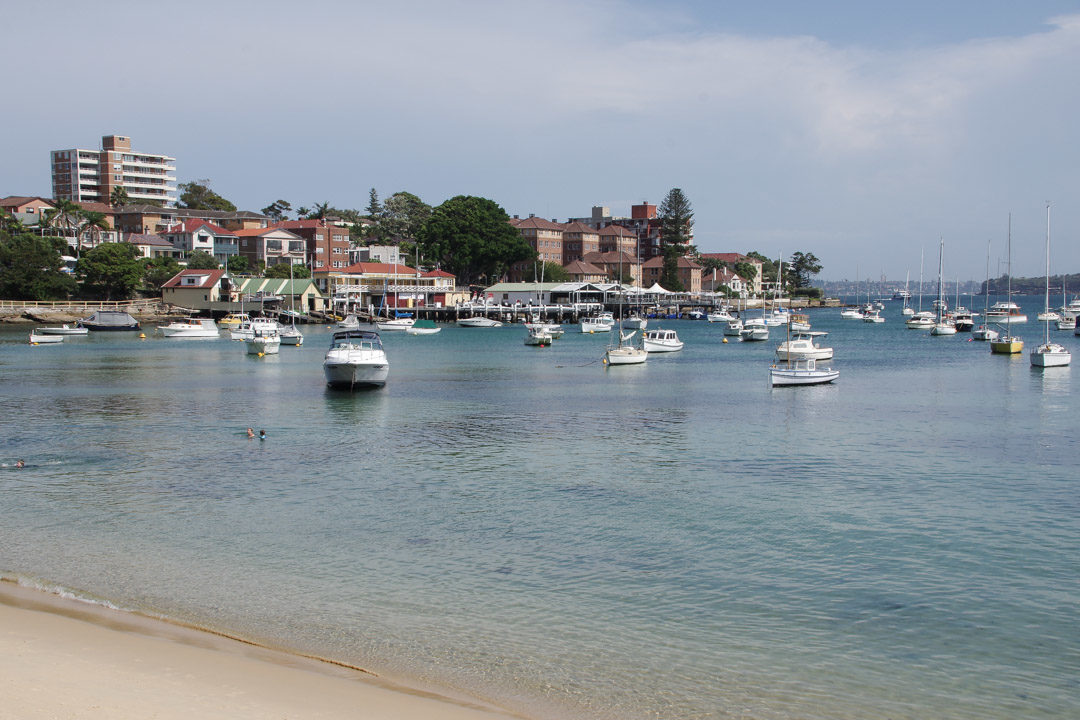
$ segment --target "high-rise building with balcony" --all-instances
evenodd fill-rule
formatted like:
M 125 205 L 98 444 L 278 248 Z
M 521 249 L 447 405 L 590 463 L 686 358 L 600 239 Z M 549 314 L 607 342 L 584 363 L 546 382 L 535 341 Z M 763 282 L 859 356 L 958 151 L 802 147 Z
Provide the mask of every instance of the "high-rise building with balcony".
M 175 157 L 132 151 L 130 138 L 117 135 L 103 136 L 100 150 L 73 149 L 51 151 L 52 186 L 54 199 L 66 199 L 76 202 L 96 202 L 109 203 L 114 188 L 123 187 L 131 203 L 151 203 L 169 207 L 174 206 L 177 200 Z

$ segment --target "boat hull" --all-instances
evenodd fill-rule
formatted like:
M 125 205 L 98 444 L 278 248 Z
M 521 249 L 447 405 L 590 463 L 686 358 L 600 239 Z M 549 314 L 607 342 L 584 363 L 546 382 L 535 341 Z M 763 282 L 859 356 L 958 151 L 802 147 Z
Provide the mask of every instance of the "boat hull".
M 990 341 L 991 351 L 994 354 L 1008 354 L 1006 355 L 1018 354 L 1022 352 L 1024 344 L 1022 340 L 1017 338 L 998 338 L 1000 339 Z
M 328 386 L 334 388 L 347 388 L 380 387 L 385 385 L 388 376 L 389 366 L 385 360 L 360 360 L 356 361 L 327 359 L 323 366 L 325 379 Z
M 457 324 L 461 327 L 476 328 L 493 328 L 502 326 L 503 322 L 484 317 L 474 317 L 470 318 L 462 318 L 457 320 Z
M 770 371 L 770 385 L 775 386 L 791 386 L 816 385 L 830 383 L 839 378 L 839 371 L 830 368 L 814 369 L 809 369 L 773 367 Z
M 59 327 L 45 327 L 37 328 L 36 332 L 40 334 L 53 335 L 75 336 L 80 335 L 88 335 L 89 330 L 84 327 L 76 327 L 65 325 Z
M 632 365 L 645 363 L 648 353 L 639 348 L 625 347 L 610 349 L 606 355 L 606 361 L 607 365 Z
M 1071 363 L 1071 353 L 1062 346 L 1051 343 L 1052 344 L 1040 346 L 1032 350 L 1030 357 L 1031 365 L 1035 367 L 1055 367 L 1066 366 Z
M 39 335 L 31 332 L 29 336 L 29 343 L 34 345 L 39 344 L 54 344 L 63 342 L 65 336 L 61 335 Z

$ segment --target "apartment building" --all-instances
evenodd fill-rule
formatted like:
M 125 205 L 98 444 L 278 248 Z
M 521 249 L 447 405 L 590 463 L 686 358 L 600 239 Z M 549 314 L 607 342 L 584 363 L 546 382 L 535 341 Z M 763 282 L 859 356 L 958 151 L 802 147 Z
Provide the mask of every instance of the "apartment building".
M 562 262 L 564 266 L 575 261 L 583 260 L 585 256 L 591 253 L 599 252 L 600 239 L 598 231 L 590 226 L 580 222 L 573 222 L 564 226 L 562 247 L 563 251 Z
M 159 204 L 165 206 L 174 206 L 177 199 L 175 158 L 132 150 L 130 137 L 115 135 L 102 137 L 101 148 L 93 150 L 80 148 L 51 151 L 51 166 L 53 197 L 78 202 L 97 202 L 108 203 L 114 189 L 122 186 L 131 202 Z
M 528 218 L 522 219 L 516 216 L 509 221 L 537 253 L 537 260 L 541 262 L 552 262 L 563 265 L 563 239 L 565 226 L 555 221 L 549 221 L 531 214 Z M 527 268 L 532 268 L 532 262 L 515 263 L 510 269 L 509 274 L 512 280 L 519 281 L 533 279 L 525 277 Z
M 692 260 L 685 257 L 679 257 L 677 261 L 677 275 L 685 293 L 700 293 L 702 289 L 702 267 Z M 644 263 L 642 267 L 643 273 L 643 286 L 650 287 L 654 284 L 660 283 L 660 279 L 663 273 L 664 258 L 660 257 L 654 257 Z
M 348 227 L 335 224 L 324 219 L 306 219 L 277 222 L 272 227 L 285 229 L 305 239 L 306 251 L 305 263 L 312 269 L 324 267 L 333 268 L 344 268 L 350 265 L 350 240 Z M 393 262 L 400 262 L 396 257 Z
M 306 243 L 305 239 L 287 229 L 274 227 L 233 231 L 239 240 L 239 252 L 253 264 L 261 262 L 267 267 L 282 263 L 290 263 L 296 265 L 304 265 L 306 258 Z

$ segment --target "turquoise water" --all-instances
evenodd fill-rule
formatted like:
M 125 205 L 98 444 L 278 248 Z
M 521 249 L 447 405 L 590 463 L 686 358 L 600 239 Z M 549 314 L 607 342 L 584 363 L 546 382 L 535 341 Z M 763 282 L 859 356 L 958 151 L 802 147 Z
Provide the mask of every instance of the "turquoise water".
M 450 327 L 429 338 L 384 334 L 392 375 L 383 390 L 351 394 L 325 390 L 320 362 L 329 338 L 326 328 L 308 328 L 306 344 L 264 359 L 247 356 L 241 343 L 100 334 L 54 346 L 28 347 L 25 330 L 0 329 L 0 390 L 6 415 L 0 473 L 0 572 L 115 604 L 197 623 L 266 643 L 354 663 L 422 687 L 467 693 L 538 718 L 1054 718 L 1080 715 L 1080 496 L 1077 492 L 1074 368 L 1031 369 L 1027 357 L 992 357 L 986 344 L 906 330 L 894 301 L 883 326 L 839 319 L 838 309 L 813 312 L 814 329 L 828 330 L 841 377 L 833 387 L 768 389 L 765 371 L 776 343 L 723 343 L 720 325 L 667 320 L 687 344 L 683 353 L 651 357 L 645 366 L 606 369 L 598 362 L 607 339 L 570 333 L 549 348 L 525 347 L 522 328 L 472 330 Z M 1019 331 L 1032 344 L 1042 331 L 1031 321 Z M 1078 352 L 1080 337 L 1055 332 L 1056 339 Z M 268 431 L 264 443 L 243 436 L 247 426 Z M 1040 300 L 1022 301 L 1032 318 Z

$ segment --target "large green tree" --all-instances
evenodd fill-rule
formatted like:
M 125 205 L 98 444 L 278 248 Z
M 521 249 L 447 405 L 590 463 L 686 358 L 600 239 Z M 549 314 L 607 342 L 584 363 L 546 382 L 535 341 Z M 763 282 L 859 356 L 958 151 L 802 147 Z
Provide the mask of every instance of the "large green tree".
M 48 238 L 26 233 L 13 234 L 6 231 L 0 231 L 0 299 L 39 300 L 65 299 L 77 289 L 74 277 L 62 271 L 63 263 L 61 255 L 68 247 L 66 241 L 61 238 Z
M 265 278 L 290 278 L 290 264 L 283 262 L 272 265 L 266 268 L 263 274 Z M 292 277 L 295 279 L 306 279 L 311 277 L 310 268 L 302 264 L 293 264 L 291 267 Z
M 383 204 L 383 210 L 379 223 L 383 237 L 414 240 L 422 227 L 431 215 L 433 209 L 417 196 L 408 192 L 400 191 L 387 198 Z
M 144 261 L 143 288 L 152 291 L 159 291 L 166 282 L 180 272 L 181 268 L 176 259 L 168 256 L 154 258 Z
M 666 289 L 679 292 L 684 289 L 678 274 L 678 259 L 688 252 L 692 230 L 694 214 L 690 202 L 680 188 L 672 188 L 665 197 L 659 208 L 660 238 L 663 257 L 663 269 L 659 283 Z
M 436 207 L 418 234 L 418 240 L 424 257 L 428 263 L 437 263 L 444 269 L 455 274 L 459 282 L 466 285 L 482 282 L 493 282 L 503 275 L 511 264 L 535 258 L 536 254 L 529 244 L 509 222 L 509 217 L 503 208 L 490 199 L 472 196 L 456 196 Z
M 191 209 L 229 211 L 236 211 L 237 207 L 231 202 L 209 188 L 210 179 L 202 179 L 185 183 L 181 183 L 178 187 L 180 193 L 177 207 Z
M 220 269 L 220 264 L 213 255 L 201 250 L 190 252 L 186 260 L 187 267 L 190 269 Z
M 266 207 L 261 210 L 262 213 L 272 218 L 276 221 L 280 221 L 287 220 L 289 215 L 292 211 L 292 207 L 290 203 L 282 199 L 278 199 Z
M 82 281 L 84 293 L 106 300 L 130 298 L 143 279 L 144 265 L 135 246 L 125 242 L 118 243 L 105 243 L 90 250 L 81 257 L 76 268 L 76 273 Z
M 813 253 L 794 252 L 788 264 L 787 279 L 796 289 L 810 287 L 812 276 L 818 274 L 822 268 L 820 262 Z

